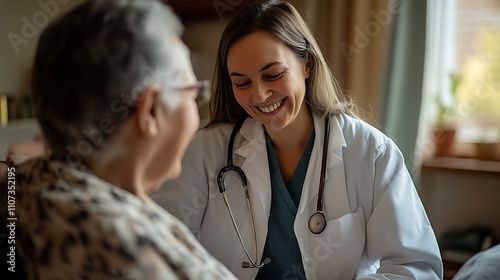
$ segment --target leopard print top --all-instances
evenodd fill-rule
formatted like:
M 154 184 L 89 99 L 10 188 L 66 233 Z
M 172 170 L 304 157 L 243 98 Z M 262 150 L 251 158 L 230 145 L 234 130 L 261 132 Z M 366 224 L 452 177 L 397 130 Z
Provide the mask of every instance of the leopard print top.
M 87 170 L 70 168 L 59 162 L 41 158 L 29 160 L 16 167 L 15 203 L 16 229 L 16 247 L 29 279 L 149 279 L 236 279 L 226 268 L 211 256 L 195 239 L 184 224 L 157 205 L 143 200 L 134 195 L 95 176 Z M 0 189 L 0 215 L 5 223 L 8 214 L 7 210 L 6 187 Z

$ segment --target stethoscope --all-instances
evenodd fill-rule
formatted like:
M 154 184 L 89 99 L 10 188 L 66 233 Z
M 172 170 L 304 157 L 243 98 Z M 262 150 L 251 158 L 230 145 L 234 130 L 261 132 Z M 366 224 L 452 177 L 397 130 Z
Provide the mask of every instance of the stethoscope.
M 237 121 L 231 133 L 228 146 L 227 161 L 226 165 L 219 172 L 217 178 L 218 187 L 223 197 L 224 202 L 227 207 L 232 223 L 249 262 L 242 262 L 242 268 L 259 268 L 272 262 L 270 258 L 266 258 L 260 263 L 258 263 L 252 259 L 244 243 L 240 232 L 233 215 L 226 193 L 225 180 L 229 172 L 237 173 L 243 186 L 250 218 L 254 241 L 254 249 L 255 259 L 257 259 L 257 240 L 255 227 L 247 184 L 247 179 L 243 170 L 239 167 L 233 164 L 233 160 L 232 155 L 235 136 L 242 126 L 247 116 L 245 116 Z M 319 190 L 317 202 L 317 210 L 310 218 L 308 224 L 310 231 L 315 234 L 319 234 L 325 230 L 327 223 L 325 216 L 322 212 L 323 204 L 323 195 L 325 183 L 325 175 L 330 129 L 328 115 L 325 119 L 325 125 L 324 146 L 322 154 L 322 163 L 320 177 Z

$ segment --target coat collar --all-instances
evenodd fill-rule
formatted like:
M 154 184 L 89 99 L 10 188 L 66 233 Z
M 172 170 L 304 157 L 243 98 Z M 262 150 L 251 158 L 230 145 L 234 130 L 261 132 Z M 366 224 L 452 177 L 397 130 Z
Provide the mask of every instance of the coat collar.
M 342 159 L 342 155 L 340 147 L 346 147 L 346 142 L 341 129 L 337 116 L 330 116 L 330 134 L 328 144 L 327 170 L 333 167 L 337 163 Z M 315 143 L 315 147 L 321 147 L 322 151 L 324 148 L 325 124 L 325 119 L 318 116 L 313 116 L 316 136 Z
M 235 153 L 245 158 L 251 157 L 256 152 L 244 147 L 244 146 L 255 144 L 260 144 L 265 146 L 265 139 L 263 127 L 261 123 L 250 117 L 248 117 L 241 128 L 240 133 L 248 142 L 243 146 L 235 150 Z M 346 147 L 346 142 L 341 129 L 338 118 L 337 116 L 330 116 L 330 126 L 329 151 L 334 153 L 338 159 L 340 155 L 336 152 L 338 147 Z M 313 119 L 316 138 L 315 142 L 315 146 L 323 147 L 323 143 L 325 128 L 325 119 L 313 113 Z M 336 160 L 330 160 L 330 156 L 327 164 L 327 168 L 331 168 L 335 164 Z
M 264 132 L 262 124 L 251 117 L 247 117 L 246 121 L 245 121 L 240 130 L 240 134 L 247 140 L 251 142 L 253 140 L 261 138 L 265 143 Z M 339 121 L 337 116 L 330 116 L 330 131 L 331 135 L 329 139 L 329 147 L 331 151 L 335 150 L 337 148 L 343 146 L 347 146 L 340 126 Z M 324 129 L 325 119 L 321 117 L 316 114 L 313 114 L 313 120 L 315 129 L 316 139 L 320 138 L 321 141 L 323 141 L 324 133 Z M 243 152 L 242 157 L 245 153 Z
M 234 152 L 237 155 L 241 156 L 244 160 L 240 166 L 245 173 L 249 181 L 249 191 L 253 197 L 258 197 L 261 203 L 260 207 L 263 208 L 267 217 L 269 216 L 270 210 L 271 198 L 270 175 L 265 136 L 262 124 L 256 120 L 248 116 L 240 130 L 241 137 L 238 146 L 238 144 L 234 144 L 236 148 Z
M 249 116 L 245 121 L 240 130 L 241 135 L 245 141 L 241 141 L 239 146 L 235 144 L 236 149 L 235 154 L 245 158 L 245 164 L 254 171 L 253 173 L 258 175 L 261 184 L 265 186 L 266 190 L 260 190 L 259 195 L 263 200 L 265 210 L 268 215 L 270 204 L 266 202 L 270 196 L 270 181 L 269 168 L 264 130 L 262 124 Z M 342 161 L 342 148 L 347 145 L 342 131 L 340 122 L 344 119 L 338 116 L 330 116 L 330 135 L 329 140 L 325 181 L 329 179 L 330 174 L 329 170 Z M 308 169 L 314 169 L 308 171 L 306 176 L 306 182 L 314 182 L 312 186 L 318 186 L 321 163 L 317 166 L 312 166 L 313 162 L 321 161 L 324 144 L 325 123 L 325 119 L 313 113 L 313 118 L 315 133 L 316 137 L 310 162 Z M 318 187 L 309 187 L 310 191 L 306 194 L 303 190 L 302 197 L 304 194 L 311 199 L 317 196 Z M 310 175 L 314 176 L 311 180 L 307 180 Z M 256 178 L 248 176 L 254 180 Z

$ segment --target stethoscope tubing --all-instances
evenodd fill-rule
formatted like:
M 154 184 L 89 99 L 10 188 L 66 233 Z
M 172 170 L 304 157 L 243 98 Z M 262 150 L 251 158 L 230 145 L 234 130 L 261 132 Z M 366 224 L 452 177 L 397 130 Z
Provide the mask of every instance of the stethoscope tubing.
M 311 215 L 308 222 L 309 230 L 314 234 L 319 234 L 323 232 L 327 226 L 327 222 L 326 218 L 322 212 L 323 206 L 323 201 L 326 172 L 326 167 L 328 150 L 329 142 L 330 129 L 329 120 L 329 115 L 325 119 L 325 126 L 324 145 L 322 155 L 322 162 L 320 174 L 320 178 L 318 195 L 317 204 L 317 208 L 315 213 Z
M 320 177 L 319 189 L 319 193 L 317 203 L 317 212 L 322 212 L 323 206 L 323 196 L 325 184 L 326 171 L 327 153 L 329 144 L 330 127 L 329 122 L 329 117 L 325 117 L 325 127 L 324 144 L 322 156 L 322 163 Z
M 250 198 L 247 186 L 247 179 L 243 170 L 239 167 L 233 164 L 233 151 L 234 141 L 237 133 L 241 128 L 247 116 L 245 116 L 239 119 L 232 130 L 228 145 L 227 161 L 226 165 L 219 172 L 217 178 L 217 182 L 219 189 L 223 196 L 224 203 L 226 204 L 233 226 L 237 234 L 239 240 L 250 263 L 246 262 L 241 263 L 243 268 L 259 268 L 271 262 L 270 258 L 267 258 L 259 264 L 251 258 L 237 225 L 226 194 L 226 189 L 224 180 L 227 172 L 232 171 L 238 173 L 244 189 L 248 208 L 254 241 L 254 247 L 255 259 L 257 259 L 257 239 L 255 225 L 252 212 Z M 329 118 L 328 115 L 325 119 L 325 127 L 324 144 L 322 156 L 322 163 L 321 167 L 319 189 L 316 212 L 310 217 L 308 225 L 311 232 L 317 234 L 323 232 L 326 227 L 326 218 L 322 212 L 323 206 L 323 196 L 325 184 L 326 166 L 330 129 Z
M 233 226 L 237 234 L 239 240 L 250 263 L 246 262 L 241 263 L 243 268 L 260 268 L 271 261 L 267 258 L 268 261 L 265 261 L 259 264 L 251 257 L 245 244 L 235 220 L 226 194 L 226 190 L 224 181 L 226 173 L 230 171 L 238 173 L 245 192 L 247 207 L 249 213 L 252 230 L 254 241 L 254 248 L 255 260 L 257 259 L 257 241 L 255 225 L 253 217 L 247 185 L 247 179 L 245 174 L 242 169 L 233 164 L 233 157 L 232 159 L 234 140 L 237 133 L 243 124 L 247 116 L 239 119 L 232 131 L 228 145 L 227 165 L 219 171 L 217 178 L 218 187 L 223 196 L 224 202 L 228 209 Z
M 258 264 L 251 258 L 249 253 L 248 250 L 245 245 L 238 227 L 237 227 L 232 210 L 228 201 L 226 193 L 225 192 L 221 195 L 223 195 L 223 199 L 228 209 L 233 226 L 237 234 L 237 235 L 247 257 L 251 264 L 246 268 L 258 268 L 262 267 L 265 263 Z M 250 204 L 249 197 L 247 194 L 247 205 L 250 215 L 252 222 L 253 220 L 253 213 L 252 215 Z M 255 241 L 254 244 L 255 259 L 257 259 L 257 245 Z M 256 233 L 255 228 L 253 222 L 252 223 L 252 228 L 253 234 L 256 240 Z M 245 187 L 245 191 L 248 192 L 246 188 Z

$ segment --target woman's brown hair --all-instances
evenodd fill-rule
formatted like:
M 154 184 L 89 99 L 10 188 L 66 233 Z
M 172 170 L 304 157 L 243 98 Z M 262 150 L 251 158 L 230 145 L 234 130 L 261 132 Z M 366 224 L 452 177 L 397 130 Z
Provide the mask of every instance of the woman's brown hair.
M 291 4 L 283 1 L 267 1 L 241 5 L 226 27 L 220 39 L 212 86 L 212 97 L 210 105 L 210 120 L 206 127 L 223 122 L 234 123 L 240 118 L 248 114 L 237 102 L 233 93 L 232 86 L 227 67 L 227 57 L 229 49 L 234 43 L 253 32 L 262 31 L 270 33 L 293 51 L 301 61 L 305 62 L 311 58 L 312 66 L 310 78 L 306 80 L 306 103 L 313 112 L 322 116 L 344 113 L 355 115 L 354 106 L 342 92 L 338 83 L 331 72 L 316 39 L 299 13 Z

